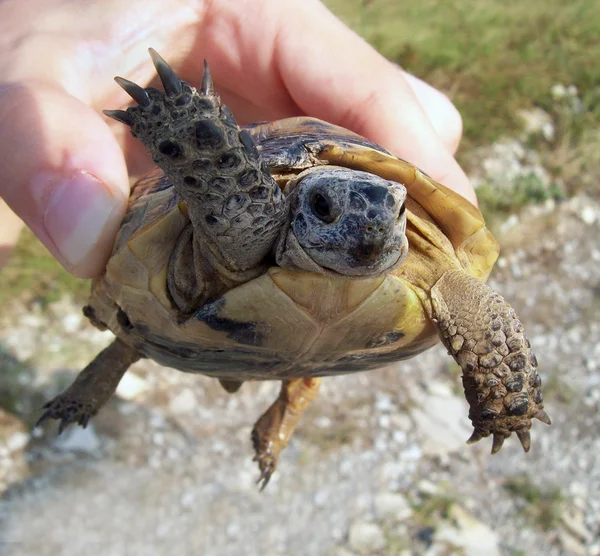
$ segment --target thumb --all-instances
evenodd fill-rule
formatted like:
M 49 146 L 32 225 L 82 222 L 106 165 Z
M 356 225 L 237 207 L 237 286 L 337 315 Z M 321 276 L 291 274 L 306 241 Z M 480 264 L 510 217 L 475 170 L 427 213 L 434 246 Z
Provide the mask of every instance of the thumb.
M 114 239 L 126 207 L 129 191 L 125 160 L 117 142 L 100 115 L 83 103 L 59 89 L 45 83 L 25 82 L 2 85 L 0 89 L 0 144 L 4 146 L 0 152 L 0 195 L 15 212 L 33 231 L 68 271 L 79 277 L 92 277 L 101 273 L 111 252 Z

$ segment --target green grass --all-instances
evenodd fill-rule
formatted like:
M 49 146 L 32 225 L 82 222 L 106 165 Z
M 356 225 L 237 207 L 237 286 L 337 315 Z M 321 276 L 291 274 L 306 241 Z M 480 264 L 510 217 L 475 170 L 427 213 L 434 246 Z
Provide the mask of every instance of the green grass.
M 0 269 L 0 306 L 5 306 L 9 300 L 17 299 L 26 303 L 37 302 L 47 304 L 59 299 L 67 292 L 77 300 L 83 302 L 89 294 L 90 286 L 90 281 L 78 279 L 68 274 L 35 237 L 32 232 L 26 229 L 22 234 L 6 266 Z
M 565 196 L 563 191 L 557 184 L 552 184 L 548 187 L 544 185 L 536 175 L 525 175 L 518 179 L 508 194 L 506 190 L 487 183 L 482 184 L 477 190 L 477 195 L 481 210 L 486 216 L 500 213 L 504 214 L 512 212 L 528 204 L 535 203 L 541 203 L 548 199 L 561 200 Z
M 583 94 L 597 89 L 600 83 L 600 65 L 592 61 L 600 59 L 600 4 L 595 0 L 577 0 L 567 3 L 562 0 L 530 0 L 526 2 L 515 0 L 422 0 L 418 2 L 400 2 L 396 0 L 325 0 L 329 7 L 383 54 L 409 71 L 425 79 L 450 95 L 463 115 L 466 148 L 496 139 L 520 127 L 516 110 L 536 105 L 550 110 L 552 104 L 550 90 L 554 84 L 576 85 Z M 588 124 L 596 126 L 600 121 L 600 111 L 597 104 Z

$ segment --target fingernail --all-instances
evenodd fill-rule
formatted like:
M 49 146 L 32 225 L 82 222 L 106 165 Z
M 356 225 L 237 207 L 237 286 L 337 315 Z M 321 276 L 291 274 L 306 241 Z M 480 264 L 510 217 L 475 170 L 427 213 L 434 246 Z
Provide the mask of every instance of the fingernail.
M 118 200 L 104 183 L 88 173 L 80 172 L 68 178 L 58 181 L 52 185 L 51 192 L 47 202 L 43 220 L 46 231 L 66 262 L 74 266 L 82 262 L 98 242 L 111 215 L 119 206 Z

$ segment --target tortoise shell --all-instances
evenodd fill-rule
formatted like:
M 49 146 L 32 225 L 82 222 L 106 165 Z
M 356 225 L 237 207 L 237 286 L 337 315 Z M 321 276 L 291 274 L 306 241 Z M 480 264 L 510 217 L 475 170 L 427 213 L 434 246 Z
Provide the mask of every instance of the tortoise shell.
M 156 171 L 134 185 L 129 205 L 104 276 L 94 282 L 89 311 L 96 323 L 105 325 L 142 354 L 172 368 L 232 380 L 275 379 L 323 376 L 369 369 L 414 356 L 438 342 L 438 333 L 431 321 L 430 290 L 445 271 L 459 267 L 477 279 L 486 280 L 497 257 L 499 248 L 476 207 L 458 194 L 436 182 L 410 164 L 395 157 L 370 141 L 345 129 L 311 118 L 294 118 L 251 126 L 246 129 L 282 190 L 295 175 L 308 168 L 327 164 L 365 171 L 403 184 L 408 192 L 406 204 L 409 251 L 404 263 L 386 275 L 348 279 L 280 268 L 274 263 L 247 277 L 245 282 L 220 283 L 220 294 L 184 318 L 176 311 L 167 286 L 168 269 L 178 238 L 190 228 L 186 207 L 162 172 Z M 202 278 L 210 289 L 211 275 Z

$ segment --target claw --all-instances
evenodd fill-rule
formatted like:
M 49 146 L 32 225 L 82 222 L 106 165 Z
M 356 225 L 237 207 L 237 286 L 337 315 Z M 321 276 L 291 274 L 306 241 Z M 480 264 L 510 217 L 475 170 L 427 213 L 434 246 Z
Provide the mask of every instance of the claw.
M 58 435 L 61 435 L 67 427 L 72 422 L 67 419 L 63 418 L 60 422 L 58 431 Z
M 491 454 L 496 454 L 502 447 L 505 440 L 505 437 L 498 434 L 494 434 L 493 437 L 493 442 L 491 452 Z
M 471 436 L 467 441 L 467 445 L 471 445 L 477 442 L 483 438 L 483 434 L 482 436 L 478 431 L 474 430 Z
M 522 445 L 524 451 L 527 452 L 530 450 L 531 442 L 530 434 L 529 430 L 524 429 L 522 430 L 515 431 Z
M 107 116 L 131 127 L 134 125 L 134 121 L 132 117 L 128 112 L 120 110 L 103 110 L 103 113 Z
M 276 461 L 271 456 L 270 449 L 268 452 L 261 455 L 257 454 L 253 457 L 253 461 L 258 462 L 261 473 L 260 477 L 257 479 L 256 484 L 260 484 L 259 491 L 262 492 L 269 482 L 272 475 L 276 467 Z
M 204 71 L 201 84 L 201 93 L 206 95 L 214 93 L 214 87 L 212 78 L 208 62 L 204 59 Z
M 35 422 L 34 428 L 36 428 L 39 426 L 47 419 L 51 416 L 51 412 L 52 411 L 48 410 L 40 417 L 36 423 Z M 41 408 L 46 409 L 49 405 L 49 403 L 47 403 Z
M 167 63 L 154 49 L 149 48 L 149 52 L 157 72 L 162 82 L 165 91 L 168 96 L 174 96 L 179 95 L 182 91 L 182 85 L 181 81 L 170 66 Z
M 118 76 L 114 78 L 114 79 L 117 84 L 134 100 L 142 107 L 147 107 L 151 105 L 151 100 L 146 90 L 135 83 L 124 78 Z
M 546 424 L 551 426 L 551 420 L 547 414 L 546 413 L 546 412 L 540 409 L 535 415 L 534 417 Z
M 256 482 L 256 484 L 259 484 L 259 491 L 261 492 L 265 489 L 269 482 L 275 467 L 269 466 L 263 469 L 260 476 Z

